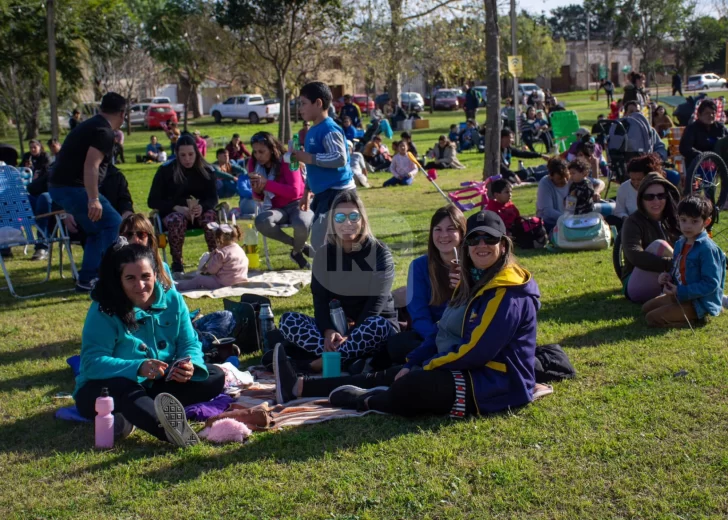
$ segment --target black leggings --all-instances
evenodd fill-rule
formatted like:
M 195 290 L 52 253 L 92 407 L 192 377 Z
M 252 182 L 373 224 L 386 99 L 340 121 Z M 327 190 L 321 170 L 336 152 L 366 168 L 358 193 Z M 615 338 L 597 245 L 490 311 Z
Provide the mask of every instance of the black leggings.
M 163 441 L 167 441 L 164 429 L 160 427 L 154 407 L 154 398 L 161 393 L 168 393 L 174 396 L 185 406 L 211 400 L 223 391 L 225 380 L 225 373 L 218 366 L 206 364 L 209 375 L 205 381 L 188 381 L 187 383 L 165 382 L 163 377 L 154 381 L 151 387 L 146 387 L 132 380 L 122 377 L 100 380 L 90 380 L 79 390 L 75 398 L 78 411 L 83 416 L 89 419 L 95 419 L 95 401 L 104 387 L 108 388 L 110 396 L 114 399 L 114 422 L 115 432 L 122 432 L 127 421 Z
M 351 385 L 367 389 L 382 386 L 389 386 L 388 390 L 370 397 L 367 404 L 367 409 L 408 417 L 423 415 L 447 415 L 453 408 L 456 392 L 453 373 L 448 370 L 429 370 L 415 369 L 395 382 L 395 377 L 402 367 L 396 366 L 387 370 L 360 375 L 321 379 L 305 379 L 301 397 L 326 397 L 336 388 L 343 385 Z M 466 412 L 472 415 L 475 411 L 471 389 L 466 390 Z

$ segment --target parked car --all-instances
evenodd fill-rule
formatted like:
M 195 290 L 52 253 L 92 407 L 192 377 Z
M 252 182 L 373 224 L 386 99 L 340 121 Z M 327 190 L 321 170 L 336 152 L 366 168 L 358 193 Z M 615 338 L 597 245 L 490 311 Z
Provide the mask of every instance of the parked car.
M 218 124 L 225 118 L 231 119 L 234 124 L 239 119 L 248 119 L 252 124 L 256 124 L 263 120 L 270 122 L 274 122 L 280 116 L 280 103 L 275 101 L 267 104 L 262 95 L 252 94 L 242 94 L 230 97 L 224 102 L 215 104 L 210 108 L 210 113 Z
M 363 115 L 364 114 L 368 114 L 376 108 L 375 101 L 363 94 L 354 94 L 352 97 L 352 102 L 357 105 L 358 105 Z M 343 96 L 333 101 L 334 109 L 339 112 L 344 104 Z
M 412 111 L 419 112 L 424 110 L 425 102 L 421 94 L 414 92 L 402 92 L 400 95 L 400 104 L 403 109 L 407 111 Z M 379 95 L 375 98 L 374 103 L 377 107 L 381 108 L 389 102 L 390 98 L 388 93 L 384 93 Z
M 158 96 L 160 97 L 145 98 L 140 101 L 140 104 L 152 105 L 153 104 L 167 104 L 172 106 L 178 118 L 178 119 L 182 119 L 184 112 L 184 104 L 176 103 L 172 103 L 169 97 Z
M 439 89 L 434 96 L 434 104 L 433 106 L 434 110 L 455 110 L 460 107 L 460 103 L 458 100 L 458 90 L 454 89 Z
M 541 88 L 535 83 L 519 83 L 518 88 L 522 104 L 527 104 L 527 99 L 534 91 L 538 92 L 541 99 L 545 99 L 545 95 Z
M 478 106 L 482 107 L 486 106 L 487 102 L 487 87 L 485 86 L 474 86 L 473 89 L 474 90 L 478 93 L 480 101 Z
M 728 87 L 728 84 L 725 78 L 723 78 L 711 73 L 703 74 L 691 76 L 688 79 L 686 90 L 689 91 L 694 91 L 713 88 L 724 88 Z
M 149 103 L 137 103 L 129 107 L 129 120 L 131 125 L 144 125 L 147 111 L 150 105 Z
M 150 104 L 145 116 L 144 123 L 148 129 L 161 128 L 161 123 L 169 124 L 178 122 L 178 117 L 172 105 L 168 104 Z

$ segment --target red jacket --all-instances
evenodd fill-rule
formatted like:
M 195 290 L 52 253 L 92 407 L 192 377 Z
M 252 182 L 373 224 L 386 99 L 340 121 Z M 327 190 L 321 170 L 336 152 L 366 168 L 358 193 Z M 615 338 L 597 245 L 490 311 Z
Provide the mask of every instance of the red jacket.
M 496 213 L 500 216 L 504 223 L 509 235 L 511 234 L 511 228 L 514 222 L 520 215 L 519 211 L 512 201 L 505 204 L 500 203 L 494 199 L 489 199 L 485 209 Z
M 278 165 L 279 171 L 276 181 L 268 180 L 264 189 L 275 195 L 272 199 L 272 208 L 281 208 L 293 202 L 301 199 L 304 192 L 305 186 L 300 170 L 291 171 L 288 163 L 282 162 Z M 254 172 L 256 164 L 254 158 L 250 158 L 247 164 L 248 172 Z M 260 194 L 253 192 L 254 199 L 259 200 L 264 200 L 264 194 Z

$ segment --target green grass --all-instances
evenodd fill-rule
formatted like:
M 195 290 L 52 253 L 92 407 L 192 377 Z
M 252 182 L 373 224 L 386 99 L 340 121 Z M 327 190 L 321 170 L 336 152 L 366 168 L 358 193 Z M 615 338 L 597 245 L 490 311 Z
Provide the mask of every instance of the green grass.
M 435 418 L 414 421 L 388 417 L 371 417 L 254 435 L 247 445 L 202 445 L 186 450 L 171 449 L 139 431 L 109 452 L 94 451 L 92 425 L 54 421 L 54 410 L 69 403 L 52 398 L 59 392 L 72 392 L 74 379 L 64 360 L 79 351 L 82 325 L 89 298 L 71 293 L 19 302 L 1 292 L 0 301 L 0 504 L 1 518 L 306 518 L 368 519 L 391 518 L 548 518 L 558 519 L 627 518 L 725 518 L 728 514 L 728 368 L 726 320 L 721 316 L 693 334 L 688 330 L 659 331 L 647 329 L 637 307 L 621 298 L 619 282 L 612 270 L 610 252 L 557 253 L 534 251 L 519 254 L 540 285 L 543 306 L 539 316 L 539 343 L 562 343 L 578 371 L 578 379 L 555 385 L 555 394 L 514 413 L 458 422 Z M 429 216 L 444 202 L 424 178 L 418 177 L 412 187 L 361 190 L 376 235 L 394 248 L 398 286 L 404 284 L 409 261 L 424 252 Z M 138 210 L 143 210 L 155 166 L 130 164 L 124 167 Z M 439 182 L 444 190 L 455 189 L 460 182 L 479 178 L 483 155 L 462 153 L 467 170 L 442 172 Z M 435 114 L 432 130 L 414 132 L 417 146 L 425 150 L 461 114 Z M 588 127 L 603 108 L 580 95 L 563 96 Z M 307 288 L 292 298 L 274 300 L 275 315 L 291 309 L 312 312 L 311 293 Z M 227 136 L 238 130 L 246 139 L 260 127 L 204 124 L 204 133 Z M 41 269 L 17 253 L 9 268 L 25 279 L 37 277 Z M 535 188 L 517 188 L 514 200 L 524 214 L 535 211 Z M 138 131 L 127 140 L 127 157 L 141 152 L 151 133 Z M 205 245 L 196 237 L 185 248 L 186 264 L 195 264 Z M 284 248 L 272 246 L 274 267 L 293 267 Z M 222 308 L 220 300 L 188 301 L 205 312 Z M 376 173 L 371 184 L 378 187 L 388 176 Z M 53 281 L 52 288 L 70 287 L 69 281 Z

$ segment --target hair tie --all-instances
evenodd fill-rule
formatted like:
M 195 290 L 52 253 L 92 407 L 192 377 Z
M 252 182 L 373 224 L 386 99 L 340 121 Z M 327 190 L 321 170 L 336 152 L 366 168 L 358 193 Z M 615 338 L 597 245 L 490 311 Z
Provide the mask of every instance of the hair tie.
M 219 228 L 222 232 L 227 233 L 231 233 L 233 232 L 233 228 L 230 225 L 226 224 L 221 225 L 223 226 L 219 226 Z
M 211 222 L 207 224 L 207 228 L 210 230 L 216 230 L 220 228 L 220 225 L 216 222 Z
M 118 236 L 116 240 L 112 246 L 113 247 L 113 251 L 117 251 L 123 247 L 129 245 L 128 240 L 123 236 Z

